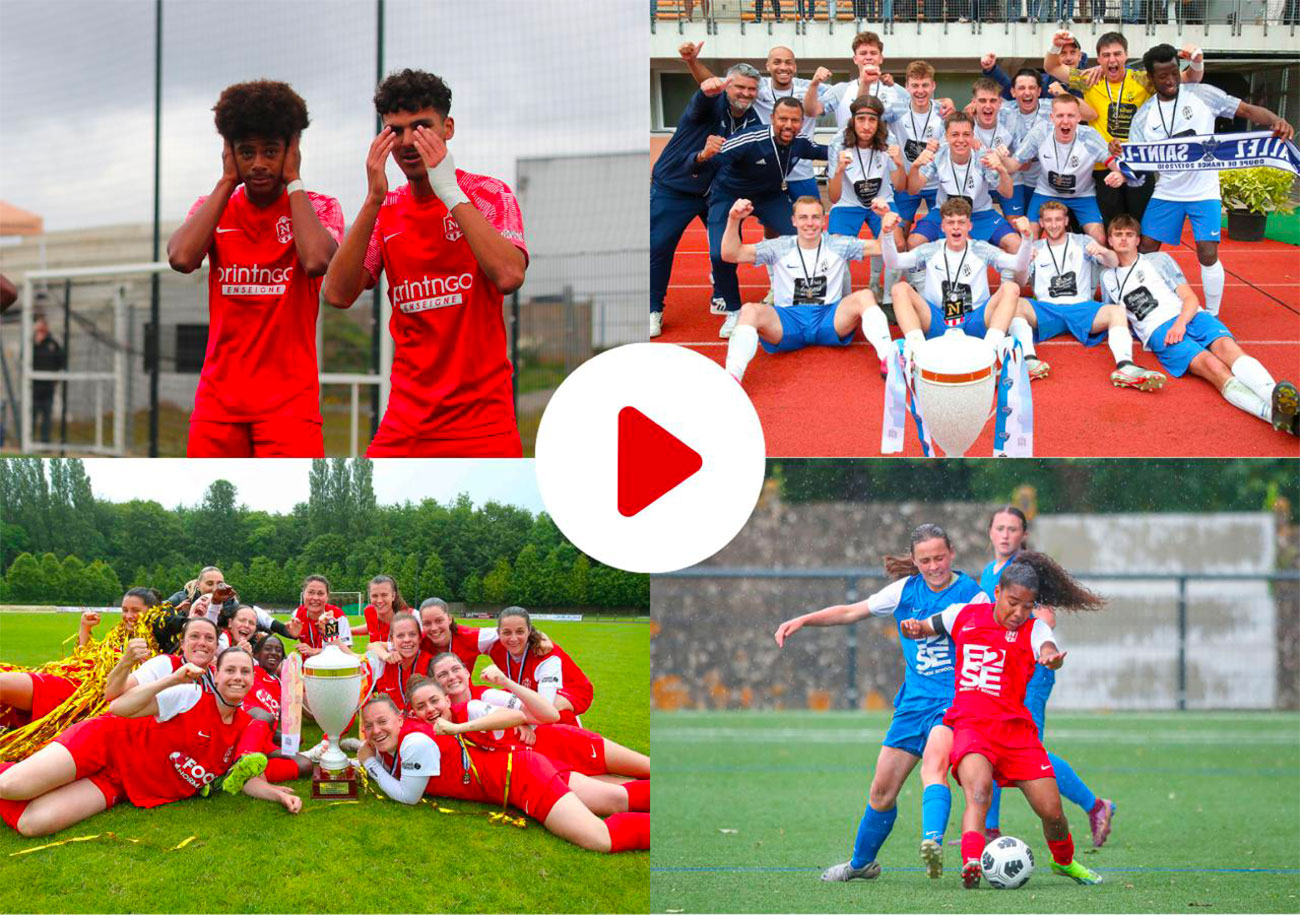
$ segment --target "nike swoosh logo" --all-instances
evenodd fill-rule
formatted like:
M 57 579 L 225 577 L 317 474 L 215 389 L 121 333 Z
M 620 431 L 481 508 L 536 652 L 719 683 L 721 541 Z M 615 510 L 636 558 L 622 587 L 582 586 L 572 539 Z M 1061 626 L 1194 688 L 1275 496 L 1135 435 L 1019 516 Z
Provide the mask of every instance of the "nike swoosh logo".
M 386 242 L 395 237 L 403 233 L 400 230 L 399 232 L 390 234 L 383 237 L 383 241 Z
M 209 738 L 211 736 L 201 731 L 197 731 L 198 736 L 205 738 Z
M 219 234 L 221 233 L 236 232 L 241 230 L 235 228 L 218 228 L 214 231 Z
M 1051 767 L 1050 763 L 1049 765 L 1042 765 L 1040 768 L 1043 770 L 1047 770 L 1051 768 Z

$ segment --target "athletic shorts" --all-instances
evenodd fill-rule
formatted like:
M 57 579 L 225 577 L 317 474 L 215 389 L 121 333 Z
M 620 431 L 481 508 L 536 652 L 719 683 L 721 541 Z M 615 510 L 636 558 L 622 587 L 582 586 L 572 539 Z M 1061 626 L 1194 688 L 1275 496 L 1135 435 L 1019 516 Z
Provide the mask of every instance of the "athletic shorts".
M 1056 672 L 1042 665 L 1036 665 L 1035 671 L 1027 685 L 1025 700 L 1025 704 L 1031 715 L 1037 728 L 1039 739 L 1042 740 L 1045 727 L 1045 707 L 1054 686 L 1056 676 Z
M 949 706 L 949 700 L 943 700 L 942 704 L 912 705 L 896 708 L 888 731 L 882 743 L 883 746 L 899 749 L 919 757 L 923 755 L 926 742 L 932 728 L 944 723 L 943 718 Z
M 857 238 L 864 222 L 868 225 L 874 238 L 879 238 L 881 227 L 881 217 L 869 208 L 851 205 L 832 207 L 829 215 L 828 232 L 833 235 L 844 235 Z M 892 199 L 888 204 L 893 212 L 899 213 L 895 203 Z
M 1081 225 L 1104 222 L 1097 204 L 1095 195 L 1090 195 L 1077 198 L 1065 198 L 1036 192 L 1032 194 L 1026 214 L 1031 222 L 1037 222 L 1041 206 L 1049 200 L 1060 202 L 1073 212 Z
M 787 195 L 792 204 L 801 196 L 821 197 L 815 176 L 810 178 L 787 181 Z
M 103 794 L 106 810 L 126 797 L 125 787 L 110 764 L 110 748 L 117 737 L 117 726 L 119 719 L 110 715 L 102 715 L 76 723 L 54 738 L 54 742 L 63 745 L 73 757 L 76 767 L 75 779 L 88 779 Z
M 551 724 L 537 728 L 536 740 L 531 749 L 551 760 L 559 770 L 572 770 L 587 775 L 599 775 L 608 773 L 605 751 L 605 741 L 601 735 L 583 728 L 564 724 Z
M 443 439 L 423 439 L 400 437 L 387 432 L 382 425 L 364 453 L 367 458 L 386 457 L 468 458 L 473 457 L 500 458 L 522 458 L 522 444 L 517 429 L 509 432 L 473 438 Z
M 1186 373 L 1193 359 L 1203 351 L 1207 351 L 1213 342 L 1224 337 L 1232 337 L 1231 331 L 1217 318 L 1202 310 L 1197 312 L 1187 326 L 1182 340 L 1175 344 L 1169 345 L 1164 344 L 1165 336 L 1177 318 L 1171 319 L 1155 329 L 1147 340 L 1147 349 L 1155 354 L 1162 366 L 1174 377 L 1181 377 Z
M 324 458 L 322 425 L 317 422 L 303 420 L 277 419 L 248 422 L 220 422 L 191 419 L 187 447 L 187 457 L 196 458 L 296 457 L 303 458 Z
M 795 351 L 811 345 L 832 346 L 846 346 L 850 344 L 854 334 L 853 329 L 841 337 L 835 330 L 834 322 L 838 301 L 824 305 L 798 305 L 775 308 L 782 327 L 782 338 L 776 345 L 760 338 L 762 346 L 766 352 L 774 354 Z
M 1034 184 L 1019 184 L 1014 186 L 1013 195 L 1009 198 L 1003 198 L 995 192 L 991 192 L 992 199 L 1000 204 L 1004 216 L 1008 218 L 1015 216 L 1021 216 L 1025 215 L 1029 202 L 1032 197 Z
M 513 750 L 509 776 L 509 804 L 540 822 L 544 822 L 554 805 L 570 790 L 552 762 L 542 755 L 531 750 Z M 489 793 L 495 798 L 499 798 L 501 794 L 489 787 Z
M 31 673 L 32 693 L 30 718 L 33 722 L 44 717 L 66 701 L 79 688 L 79 683 L 65 677 L 51 674 Z
M 920 193 L 915 195 L 895 190 L 894 197 L 894 204 L 904 226 L 913 221 L 922 200 L 926 202 L 928 211 L 936 211 L 937 188 L 923 189 Z
M 1029 299 L 1037 318 L 1037 325 L 1034 331 L 1034 342 L 1049 340 L 1067 332 L 1086 346 L 1094 346 L 1106 340 L 1108 335 L 1106 330 L 1094 333 L 1091 329 L 1097 314 L 1103 306 L 1099 301 L 1088 301 L 1072 304 L 1061 304 Z
M 1174 201 L 1152 197 L 1141 220 L 1142 234 L 1166 244 L 1177 245 L 1181 242 L 1184 220 L 1190 220 L 1195 240 L 1219 242 L 1221 237 L 1221 220 L 1222 204 L 1220 199 L 1189 201 Z
M 1017 234 L 1004 217 L 992 209 L 976 211 L 972 216 L 972 228 L 969 237 L 997 246 L 1004 236 Z M 935 241 L 943 236 L 940 211 L 935 207 L 913 227 L 912 232 L 923 236 L 929 241 Z
M 989 760 L 993 767 L 994 780 L 1000 787 L 1008 787 L 1018 782 L 1055 777 L 1054 770 L 1038 736 L 1033 722 L 1028 720 L 970 720 L 953 724 L 954 736 L 950 762 L 953 773 L 959 782 L 958 769 L 961 759 L 970 753 L 977 753 Z
M 929 328 L 926 333 L 926 339 L 932 339 L 941 336 L 949 330 L 958 328 L 969 336 L 983 338 L 988 331 L 984 314 L 988 299 L 976 305 L 963 319 L 953 324 L 946 324 L 943 311 L 940 307 L 926 300 L 931 316 Z

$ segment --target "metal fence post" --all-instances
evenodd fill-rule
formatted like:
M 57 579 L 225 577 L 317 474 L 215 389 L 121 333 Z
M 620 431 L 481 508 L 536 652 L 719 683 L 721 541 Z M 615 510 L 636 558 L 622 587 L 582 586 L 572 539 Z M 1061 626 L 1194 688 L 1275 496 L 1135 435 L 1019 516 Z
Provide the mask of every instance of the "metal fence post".
M 1186 710 L 1186 651 L 1187 629 L 1187 576 L 1180 576 L 1178 580 L 1178 600 L 1177 609 L 1178 631 L 1177 684 L 1177 696 L 1178 708 L 1181 712 Z
M 860 699 L 856 682 L 856 665 L 858 630 L 858 625 L 855 621 L 849 628 L 847 643 L 847 669 L 848 681 L 846 691 L 846 697 L 849 709 L 857 709 Z M 845 578 L 845 604 L 853 604 L 859 600 L 857 584 L 857 578 Z

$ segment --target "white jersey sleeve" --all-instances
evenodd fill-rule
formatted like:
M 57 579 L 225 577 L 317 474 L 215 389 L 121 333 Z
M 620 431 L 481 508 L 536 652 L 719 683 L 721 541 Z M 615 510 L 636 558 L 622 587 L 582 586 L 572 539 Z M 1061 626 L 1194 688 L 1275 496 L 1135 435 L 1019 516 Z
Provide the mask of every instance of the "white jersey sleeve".
M 157 722 L 164 722 L 195 707 L 202 697 L 203 692 L 198 683 L 185 683 L 162 690 L 155 698 L 159 710 L 154 717 Z
M 499 638 L 497 627 L 484 627 L 478 629 L 478 649 L 480 653 L 487 654 L 492 647 L 496 644 Z
M 254 605 L 252 608 L 256 614 L 258 627 L 261 629 L 270 631 L 274 618 L 268 611 Z
M 1148 262 L 1152 264 L 1172 290 L 1176 291 L 1177 287 L 1188 284 L 1186 277 L 1178 265 L 1169 254 L 1162 252 L 1156 252 L 1145 256 Z
M 415 732 L 407 735 L 402 739 L 399 752 L 401 763 L 400 777 L 395 777 L 386 770 L 377 756 L 371 756 L 364 764 L 365 772 L 377 782 L 382 790 L 391 798 L 407 805 L 414 805 L 421 799 L 429 779 L 440 773 L 440 754 L 434 740 L 426 734 Z
M 908 579 L 902 578 L 895 581 L 868 597 L 867 602 L 871 615 L 876 616 L 890 616 L 897 607 Z
M 353 638 L 351 632 L 350 623 L 345 615 L 342 615 L 337 618 L 339 637 L 338 635 L 338 643 L 350 647 L 353 643 Z
M 507 690 L 499 689 L 488 689 L 483 692 L 479 700 L 475 700 L 488 706 L 522 710 L 524 706 L 520 698 Z
M 159 680 L 173 673 L 173 668 L 170 656 L 164 654 L 155 656 L 142 663 L 131 675 L 136 681 L 137 685 L 141 685 Z
M 1078 139 L 1095 164 L 1103 164 L 1110 156 L 1108 145 L 1103 136 L 1096 130 L 1086 125 L 1079 125 L 1078 130 Z
M 1048 642 L 1055 643 L 1059 652 L 1061 647 L 1052 630 L 1043 620 L 1034 618 L 1031 633 L 1031 644 L 1035 657 L 1037 657 L 1043 645 Z
M 950 605 L 941 611 L 939 615 L 945 631 L 951 635 L 954 628 L 958 616 L 967 604 L 963 603 L 957 603 Z
M 1215 117 L 1228 118 L 1235 118 L 1242 102 L 1240 98 L 1230 95 L 1217 87 L 1206 83 L 1186 83 L 1181 86 L 1182 91 L 1191 93 L 1197 97 L 1203 102 Z
M 1051 128 L 1049 122 L 1037 122 L 1024 137 L 1014 151 L 1013 156 L 1017 161 L 1023 164 L 1036 160 L 1039 156 L 1039 149 L 1048 136 Z
M 540 662 L 535 669 L 536 692 L 548 701 L 553 703 L 559 689 L 563 687 L 562 663 L 559 657 L 553 654 Z
M 864 244 L 862 240 L 854 237 L 827 234 L 827 247 L 845 261 L 851 260 L 858 261 L 864 258 Z
M 764 239 L 755 246 L 755 265 L 762 266 L 776 264 L 796 243 L 796 236 L 791 235 L 770 239 Z

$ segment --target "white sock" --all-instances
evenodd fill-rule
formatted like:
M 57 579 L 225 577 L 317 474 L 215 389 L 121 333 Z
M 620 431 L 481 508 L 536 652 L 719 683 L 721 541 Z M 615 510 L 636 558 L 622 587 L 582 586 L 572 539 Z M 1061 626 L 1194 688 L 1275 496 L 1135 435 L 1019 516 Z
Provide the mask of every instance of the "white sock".
M 905 334 L 905 338 L 911 350 L 915 352 L 923 345 L 926 339 L 924 332 L 919 329 L 915 329 Z
M 1248 413 L 1271 423 L 1271 402 L 1266 402 L 1235 377 L 1228 380 L 1221 392 L 1224 398 L 1230 403 Z
M 874 349 L 880 361 L 890 359 L 892 344 L 887 320 L 882 310 L 878 307 L 873 306 L 866 309 L 862 316 L 862 329 L 864 336 Z
M 1212 315 L 1218 316 L 1225 283 L 1225 273 L 1221 261 L 1217 261 L 1211 266 L 1201 265 L 1201 274 L 1206 310 Z
M 1026 357 L 1036 357 L 1033 339 L 1033 330 L 1025 317 L 1017 316 L 1011 320 L 1009 327 L 1010 335 L 1020 343 Z
M 1006 334 L 1003 330 L 996 328 L 988 328 L 984 339 L 996 352 L 999 346 L 1006 336 Z
M 1115 360 L 1117 365 L 1125 361 L 1132 361 L 1133 351 L 1133 344 L 1131 335 L 1126 327 L 1108 327 L 1108 346 Z
M 759 341 L 757 329 L 751 325 L 736 325 L 729 340 L 725 367 L 727 371 L 739 380 L 743 380 L 743 376 L 747 366 L 757 352 Z
M 1243 355 L 1236 360 L 1231 368 L 1234 378 L 1240 381 L 1259 397 L 1271 403 L 1271 399 L 1275 381 L 1269 372 L 1253 357 Z

